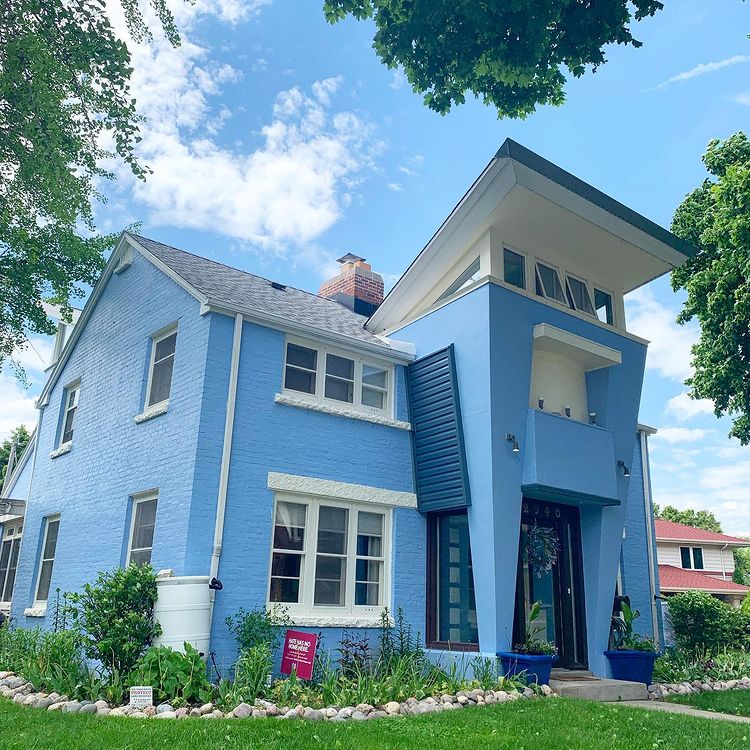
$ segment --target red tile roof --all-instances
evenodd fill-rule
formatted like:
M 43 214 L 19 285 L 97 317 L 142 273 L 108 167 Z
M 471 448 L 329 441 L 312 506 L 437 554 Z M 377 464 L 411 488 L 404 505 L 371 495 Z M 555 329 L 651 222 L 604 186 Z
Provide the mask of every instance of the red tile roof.
M 660 587 L 662 591 L 701 590 L 718 593 L 731 593 L 744 594 L 750 591 L 750 587 L 734 583 L 733 581 L 714 578 L 704 573 L 692 570 L 686 570 L 670 565 L 658 565 L 659 571 Z
M 656 541 L 663 541 L 669 540 L 684 541 L 713 542 L 741 546 L 750 546 L 750 540 L 718 533 L 662 519 L 655 519 Z

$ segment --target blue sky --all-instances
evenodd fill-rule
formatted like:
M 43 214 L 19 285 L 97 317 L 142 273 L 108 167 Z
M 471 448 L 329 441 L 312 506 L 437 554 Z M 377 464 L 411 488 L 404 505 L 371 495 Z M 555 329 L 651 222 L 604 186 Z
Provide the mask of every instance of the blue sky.
M 750 4 L 734 0 L 665 0 L 665 10 L 633 27 L 642 49 L 611 47 L 607 64 L 596 73 L 568 83 L 568 102 L 561 108 L 543 108 L 524 121 L 498 120 L 494 111 L 473 100 L 443 118 L 425 108 L 399 72 L 386 70 L 371 50 L 372 24 L 349 20 L 331 27 L 323 19 L 320 0 L 198 0 L 194 5 L 174 4 L 185 43 L 175 51 L 158 37 L 151 46 L 134 49 L 134 91 L 144 116 L 142 156 L 155 172 L 143 186 L 116 165 L 117 183 L 103 186 L 109 202 L 96 210 L 100 229 L 112 231 L 139 220 L 144 234 L 236 266 L 314 291 L 332 271 L 334 259 L 348 250 L 364 256 L 393 284 L 504 140 L 510 136 L 666 227 L 681 198 L 705 177 L 700 158 L 708 141 L 750 127 Z M 697 334 L 672 323 L 681 303 L 663 279 L 634 294 L 628 302 L 629 328 L 652 341 L 640 418 L 661 430 L 652 441 L 652 470 L 655 502 L 713 509 L 729 532 L 750 534 L 750 450 L 726 438 L 728 423 L 714 419 L 708 405 L 687 401 L 681 381 L 689 374 L 689 347 Z M 41 363 L 49 353 L 49 342 L 37 338 L 21 357 L 34 384 L 24 392 L 6 371 L 0 378 L 0 437 L 19 422 L 34 423 L 33 398 L 42 380 Z

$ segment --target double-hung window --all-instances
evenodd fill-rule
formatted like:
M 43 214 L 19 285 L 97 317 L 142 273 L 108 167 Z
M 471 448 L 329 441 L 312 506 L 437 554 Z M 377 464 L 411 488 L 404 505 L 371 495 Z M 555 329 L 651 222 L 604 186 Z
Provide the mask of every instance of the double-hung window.
M 703 549 L 699 547 L 690 547 L 685 546 L 680 547 L 681 563 L 683 569 L 687 569 L 704 570 Z
M 286 605 L 292 613 L 359 614 L 377 616 L 388 603 L 386 586 L 388 579 L 387 560 L 389 512 L 373 506 L 344 503 L 338 501 L 278 495 L 275 508 L 268 603 Z
M 156 494 L 151 493 L 133 499 L 132 514 L 132 524 L 127 563 L 149 564 L 151 560 L 158 499 Z
M 10 603 L 16 574 L 23 525 L 19 521 L 17 525 L 5 524 L 0 551 L 0 603 Z
M 57 544 L 60 522 L 60 515 L 45 517 L 43 532 L 42 545 L 40 554 L 38 575 L 35 596 L 35 604 L 45 604 L 48 600 Z
M 62 426 L 60 440 L 61 445 L 72 441 L 74 429 L 75 418 L 79 399 L 80 383 L 77 382 L 66 387 L 64 393 L 64 404 Z
M 152 337 L 151 354 L 147 390 L 146 406 L 151 407 L 168 401 L 170 394 L 174 363 L 177 329 L 173 327 L 168 330 Z
M 283 383 L 285 392 L 296 395 L 303 394 L 313 401 L 335 405 L 349 405 L 353 410 L 385 414 L 391 411 L 392 367 L 383 363 L 365 360 L 356 356 L 288 341 L 286 348 L 286 356 Z

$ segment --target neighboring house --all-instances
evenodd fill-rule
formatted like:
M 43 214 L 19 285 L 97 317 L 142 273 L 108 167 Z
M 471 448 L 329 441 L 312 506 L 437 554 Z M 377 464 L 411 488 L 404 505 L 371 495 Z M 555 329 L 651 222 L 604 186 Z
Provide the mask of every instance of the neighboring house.
M 705 530 L 658 518 L 655 523 L 661 593 L 666 596 L 687 590 L 700 590 L 705 591 L 734 606 L 739 606 L 750 588 L 733 582 L 734 564 L 734 549 L 750 547 L 750 540 Z
M 541 600 L 546 636 L 558 644 L 561 666 L 604 673 L 616 582 L 644 614 L 640 627 L 658 636 L 661 623 L 650 614 L 658 582 L 653 553 L 646 434 L 637 422 L 647 343 L 626 329 L 623 295 L 680 265 L 693 250 L 677 237 L 518 144 L 508 140 L 384 300 L 382 279 L 358 256 L 344 256 L 340 274 L 314 295 L 130 234 L 123 234 L 39 398 L 37 449 L 14 592 L 13 615 L 20 625 L 50 624 L 56 591 L 75 590 L 102 570 L 137 560 L 194 579 L 211 617 L 200 642 L 227 665 L 236 652 L 224 620 L 239 609 L 283 604 L 299 627 L 323 631 L 326 647 L 335 650 L 344 628 L 375 636 L 383 608 L 399 609 L 430 651 L 497 653 L 521 639 L 523 618 L 534 601 Z

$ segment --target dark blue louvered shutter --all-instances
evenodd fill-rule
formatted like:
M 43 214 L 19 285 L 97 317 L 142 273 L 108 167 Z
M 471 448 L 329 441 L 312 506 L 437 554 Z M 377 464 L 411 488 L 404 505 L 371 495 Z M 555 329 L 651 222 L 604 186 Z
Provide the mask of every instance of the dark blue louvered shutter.
M 470 500 L 453 345 L 442 349 L 413 362 L 409 367 L 409 385 L 415 477 L 419 510 L 424 513 L 465 508 L 470 505 Z

